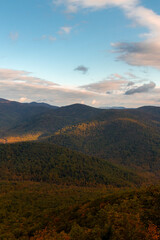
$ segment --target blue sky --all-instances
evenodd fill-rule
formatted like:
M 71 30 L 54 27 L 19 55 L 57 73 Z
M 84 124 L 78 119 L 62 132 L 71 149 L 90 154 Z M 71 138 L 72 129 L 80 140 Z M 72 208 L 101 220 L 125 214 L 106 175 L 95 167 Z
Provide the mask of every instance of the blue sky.
M 106 106 L 117 106 L 136 107 L 144 105 L 160 105 L 160 83 L 159 79 L 160 63 L 160 2 L 157 0 L 152 1 L 144 0 L 54 0 L 17 0 L 11 1 L 9 0 L 1 1 L 0 16 L 0 26 L 1 30 L 0 39 L 0 97 L 23 102 L 27 102 L 36 101 L 40 102 L 44 101 L 54 105 L 63 105 L 77 103 L 83 103 L 97 107 Z

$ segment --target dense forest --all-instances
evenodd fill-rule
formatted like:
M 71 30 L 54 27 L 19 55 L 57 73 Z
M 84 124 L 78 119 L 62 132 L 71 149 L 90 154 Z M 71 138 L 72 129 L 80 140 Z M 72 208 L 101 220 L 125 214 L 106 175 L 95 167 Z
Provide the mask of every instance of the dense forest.
M 143 240 L 155 240 L 160 238 L 160 210 L 160 187 L 150 187 L 146 189 L 115 192 L 111 194 L 108 194 L 104 199 L 103 197 L 97 200 L 85 203 L 67 211 L 58 217 L 51 228 L 46 229 L 32 239 L 39 239 L 39 236 L 43 236 L 43 240 L 46 236 L 46 239 L 61 239 L 82 240 L 80 239 L 89 240 L 120 240 Z
M 83 154 L 70 150 L 66 148 L 57 146 L 53 144 L 40 143 L 34 142 L 23 142 L 25 143 L 7 144 L 6 145 L 0 144 L 0 180 L 17 180 L 22 181 L 27 180 L 31 181 L 56 183 L 61 184 L 88 185 L 93 185 L 102 184 L 116 186 L 138 186 L 144 182 L 145 182 L 145 179 L 139 176 L 135 172 L 126 169 L 122 167 L 114 165 L 110 163 L 105 160 L 94 157 L 87 156 Z
M 5 240 L 27 239 L 34 240 L 120 240 L 158 240 L 160 237 L 160 187 L 156 186 L 143 187 L 139 189 L 120 189 L 108 188 L 101 186 L 95 188 L 93 187 L 59 186 L 45 183 L 23 182 L 3 182 L 0 182 L 0 239 Z
M 66 146 L 75 150 L 80 151 L 86 154 L 99 157 L 116 163 L 125 165 L 129 167 L 140 168 L 144 170 L 153 171 L 155 172 L 160 170 L 160 140 L 159 131 L 160 129 L 156 126 L 151 126 L 144 122 L 129 118 L 117 118 L 116 120 L 106 121 L 95 121 L 76 125 L 63 128 L 55 133 L 52 137 L 48 138 L 48 141 L 55 143 L 59 145 Z
M 109 240 L 160 240 L 160 188 L 159 184 L 160 172 L 160 107 L 144 107 L 136 109 L 99 109 L 80 104 L 76 104 L 60 108 L 43 103 L 37 103 L 23 104 L 6 100 L 0 98 L 0 203 L 0 239 L 5 240 Z

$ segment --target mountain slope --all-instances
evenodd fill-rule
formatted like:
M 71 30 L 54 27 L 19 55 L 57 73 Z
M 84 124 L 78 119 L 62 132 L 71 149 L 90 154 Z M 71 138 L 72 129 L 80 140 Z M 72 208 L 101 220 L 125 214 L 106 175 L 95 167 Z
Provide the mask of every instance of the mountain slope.
M 75 124 L 96 121 L 108 121 L 115 120 L 118 118 L 127 118 L 136 120 L 142 122 L 147 123 L 147 125 L 154 126 L 160 128 L 160 118 L 157 113 L 160 110 L 154 108 L 150 108 L 150 111 L 146 110 L 150 107 L 141 108 L 137 109 L 109 109 L 109 110 L 93 108 L 82 104 L 74 104 L 69 106 L 61 107 L 60 108 L 43 103 L 21 103 L 0 99 L 0 138 L 11 136 L 18 136 L 29 134 L 36 134 L 41 132 L 42 136 L 51 135 L 56 131 L 67 126 L 71 126 Z
M 39 237 L 43 236 L 42 239 L 62 239 L 81 240 L 81 239 L 104 240 L 155 240 L 160 238 L 160 210 L 159 212 L 160 204 L 159 198 L 160 192 L 160 187 L 159 186 L 155 187 L 150 187 L 146 189 L 124 191 L 122 192 L 115 192 L 112 194 L 108 194 L 106 197 L 91 201 L 86 202 L 72 209 L 69 209 L 60 215 L 57 221 L 53 221 L 52 227 L 48 226 L 48 232 L 47 229 L 39 234 L 34 238 L 35 240 Z M 64 235 L 67 238 L 63 238 Z
M 36 103 L 38 104 L 32 103 L 21 103 L 13 101 L 9 101 L 4 99 L 0 99 L 0 137 L 7 136 L 9 135 L 12 136 L 12 134 L 16 134 L 17 133 L 16 129 L 18 125 L 19 127 L 22 123 L 27 122 L 32 118 L 37 115 L 42 114 L 42 115 L 46 112 L 50 110 L 51 106 L 50 108 L 49 105 L 42 104 Z M 53 111 L 58 108 L 53 106 Z M 22 133 L 25 133 L 26 131 L 27 130 L 23 129 Z
M 119 118 L 108 121 L 95 121 L 87 123 L 84 123 L 69 127 L 64 128 L 56 132 L 53 136 L 48 139 L 48 141 L 64 146 L 69 147 L 75 150 L 83 152 L 87 154 L 95 156 L 106 159 L 112 162 L 125 165 L 130 167 L 134 167 L 144 169 L 148 171 L 155 171 L 160 170 L 160 136 L 158 133 L 158 128 L 155 126 L 148 125 L 144 122 L 129 118 Z
M 1 99 L 0 102 L 0 141 L 5 143 L 8 142 L 27 141 L 32 140 L 45 140 L 51 143 L 55 143 L 59 145 L 68 147 L 74 150 L 80 151 L 86 154 L 92 155 L 109 160 L 111 162 L 122 164 L 130 168 L 134 167 L 140 169 L 159 173 L 160 167 L 160 115 L 160 108 L 156 107 L 144 107 L 136 109 L 113 109 L 107 110 L 95 108 L 80 104 L 75 104 L 61 108 L 51 107 L 45 104 L 39 104 L 35 103 L 27 104 L 23 104 L 15 102 L 11 102 L 7 100 Z M 48 141 L 46 137 L 50 137 Z
M 54 132 L 66 126 L 70 126 L 81 122 L 89 121 L 96 118 L 103 110 L 98 109 L 90 107 L 85 105 L 79 104 L 75 104 L 68 106 L 59 108 L 55 110 L 49 110 L 46 112 L 42 114 L 38 114 L 29 119 L 29 121 L 23 123 L 18 126 L 15 130 L 19 132 L 23 132 L 25 128 L 26 132 L 33 132 L 41 131 L 45 134 L 50 135 Z
M 116 186 L 130 186 L 137 185 L 141 184 L 144 180 L 132 171 L 125 170 L 124 168 L 118 167 L 104 160 L 92 157 L 86 156 L 82 154 L 72 151 L 68 149 L 51 144 L 26 142 L 27 143 L 10 144 L 0 145 L 0 180 L 22 180 L 41 181 L 62 184 L 87 185 L 89 184 L 92 185 L 102 184 Z
M 90 120 L 100 113 L 102 110 L 94 108 L 80 104 L 76 104 L 69 106 L 59 108 L 52 106 L 52 107 L 45 104 L 34 103 L 26 104 L 20 104 L 22 103 L 7 101 L 7 100 L 0 103 L 0 138 L 7 140 L 7 137 L 13 136 L 15 137 L 30 134 L 36 134 L 40 132 L 43 135 L 52 135 L 56 131 L 61 128 L 85 121 Z

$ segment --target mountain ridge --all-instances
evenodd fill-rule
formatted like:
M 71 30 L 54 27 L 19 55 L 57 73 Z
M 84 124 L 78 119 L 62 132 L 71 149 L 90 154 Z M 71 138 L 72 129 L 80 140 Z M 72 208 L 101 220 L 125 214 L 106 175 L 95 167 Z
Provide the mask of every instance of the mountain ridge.
M 135 109 L 110 109 L 108 110 L 96 108 L 81 104 L 74 104 L 53 109 L 45 105 L 42 106 L 38 104 L 25 104 L 15 102 L 17 103 L 12 103 L 14 106 L 6 108 L 7 103 L 0 103 L 0 142 L 7 143 L 7 142 L 36 141 L 43 141 L 47 144 L 53 143 L 62 146 L 84 153 L 84 154 L 108 160 L 112 163 L 120 164 L 129 167 L 130 169 L 134 168 L 142 171 L 152 172 L 159 176 L 160 168 L 160 116 L 160 108 L 156 107 L 146 106 Z

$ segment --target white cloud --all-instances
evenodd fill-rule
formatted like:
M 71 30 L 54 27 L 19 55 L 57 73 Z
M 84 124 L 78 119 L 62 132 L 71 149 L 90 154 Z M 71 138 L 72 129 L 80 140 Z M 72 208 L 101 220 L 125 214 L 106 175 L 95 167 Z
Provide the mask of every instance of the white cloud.
M 97 93 L 104 94 L 119 93 L 124 91 L 124 88 L 125 90 L 127 86 L 129 81 L 124 77 L 121 75 L 117 73 L 111 75 L 110 76 L 103 80 L 98 82 L 85 85 L 81 86 L 80 88 L 88 90 L 88 91 L 92 91 Z
M 58 4 L 64 5 L 68 11 L 74 12 L 74 13 L 80 9 L 87 8 L 93 9 L 95 10 L 103 8 L 112 7 L 120 7 L 124 12 L 127 17 L 132 20 L 134 24 L 147 28 L 149 30 L 146 32 L 141 34 L 140 38 L 141 37 L 145 38 L 143 41 L 127 43 L 125 42 L 112 43 L 112 47 L 114 48 L 114 52 L 118 53 L 118 59 L 127 63 L 134 66 L 149 66 L 160 69 L 160 16 L 153 11 L 142 6 L 141 5 L 139 0 L 54 0 L 53 3 Z
M 46 35 L 42 35 L 40 39 L 43 40 L 48 40 L 52 42 L 56 41 L 57 39 L 55 36 L 49 35 L 50 36 Z
M 123 7 L 124 5 L 129 7 L 136 4 L 137 2 L 137 0 L 53 0 L 53 3 L 57 5 L 57 4 L 61 4 L 65 5 L 68 11 L 71 10 L 71 12 L 75 12 L 77 11 L 81 8 L 87 8 L 98 9 L 111 6 Z
M 65 34 L 69 34 L 71 32 L 72 28 L 73 27 L 65 26 L 63 27 L 61 27 L 58 33 L 61 35 Z
M 93 98 L 94 94 L 87 91 L 83 89 L 73 88 L 58 85 L 58 84 L 39 78 L 32 76 L 31 77 L 31 73 L 25 71 L 21 71 L 9 69 L 0 69 L 0 94 L 1 98 L 6 98 L 23 102 L 28 100 L 33 101 L 40 101 L 44 99 L 46 99 L 46 102 L 50 103 L 54 105 L 64 105 L 71 104 L 77 102 L 85 101 L 87 99 Z
M 151 31 L 150 32 L 149 34 L 145 34 L 144 36 L 148 36 L 149 38 L 153 38 L 160 37 L 160 30 L 159 32 L 160 26 L 160 16 L 158 15 L 154 12 L 153 11 L 142 6 L 134 6 L 134 7 L 126 9 L 126 13 L 128 17 L 134 20 L 137 24 L 147 28 Z
M 133 19 L 134 22 L 139 25 L 148 28 L 148 32 L 140 35 L 145 38 L 145 40 L 138 42 L 125 43 L 120 42 L 111 44 L 113 45 L 114 51 L 118 53 L 119 54 L 118 59 L 124 61 L 129 64 L 135 66 L 150 66 L 155 68 L 160 69 L 160 16 L 151 10 L 143 7 L 141 6 L 134 6 L 130 8 L 124 8 L 126 13 L 127 17 Z
M 61 86 L 55 83 L 39 78 L 32 76 L 30 72 L 7 69 L 0 69 L 0 94 L 1 98 L 14 100 L 22 102 L 32 102 L 30 101 L 42 102 L 43 101 L 47 103 L 60 106 L 65 105 L 76 103 L 81 103 L 96 106 L 94 107 L 105 106 L 118 106 L 135 107 L 145 105 L 160 105 L 160 85 L 155 88 L 150 85 L 146 86 L 150 88 L 150 91 L 142 91 L 136 94 L 136 99 L 133 94 L 125 95 L 125 92 L 133 88 L 133 86 L 128 86 L 128 79 L 117 79 L 118 76 L 122 78 L 123 76 L 117 74 L 114 74 L 107 78 L 109 80 L 106 80 L 95 83 L 90 84 L 86 86 L 81 87 L 77 87 Z M 146 87 L 142 85 L 135 85 L 134 84 L 135 88 Z M 111 94 L 106 94 L 107 90 Z
M 96 105 L 97 101 L 95 99 L 92 101 L 92 105 Z
M 114 91 L 118 91 L 122 90 L 122 89 L 127 82 L 124 80 L 105 80 L 95 83 L 93 83 L 86 85 L 80 87 L 87 90 L 99 93 L 103 93 L 105 94 L 107 92 Z
M 143 42 L 129 43 L 116 43 L 111 45 L 115 48 L 114 52 L 119 54 L 118 59 L 124 61 L 130 65 L 137 66 L 150 66 L 155 68 L 160 69 L 160 39 L 156 39 L 158 40 L 156 41 L 147 40 Z
M 0 80 L 1 84 L 7 83 L 21 85 L 21 84 L 25 85 L 36 86 L 43 86 L 45 87 L 50 86 L 48 87 L 55 86 L 60 86 L 57 84 L 53 83 L 49 81 L 44 80 L 40 78 L 34 77 L 30 75 L 31 73 L 26 71 L 22 71 L 9 69 L 0 69 Z
M 52 36 L 49 36 L 49 40 L 52 42 L 53 42 L 57 40 L 56 37 Z
M 30 99 L 29 99 L 25 97 L 21 97 L 18 101 L 21 103 L 30 102 Z

